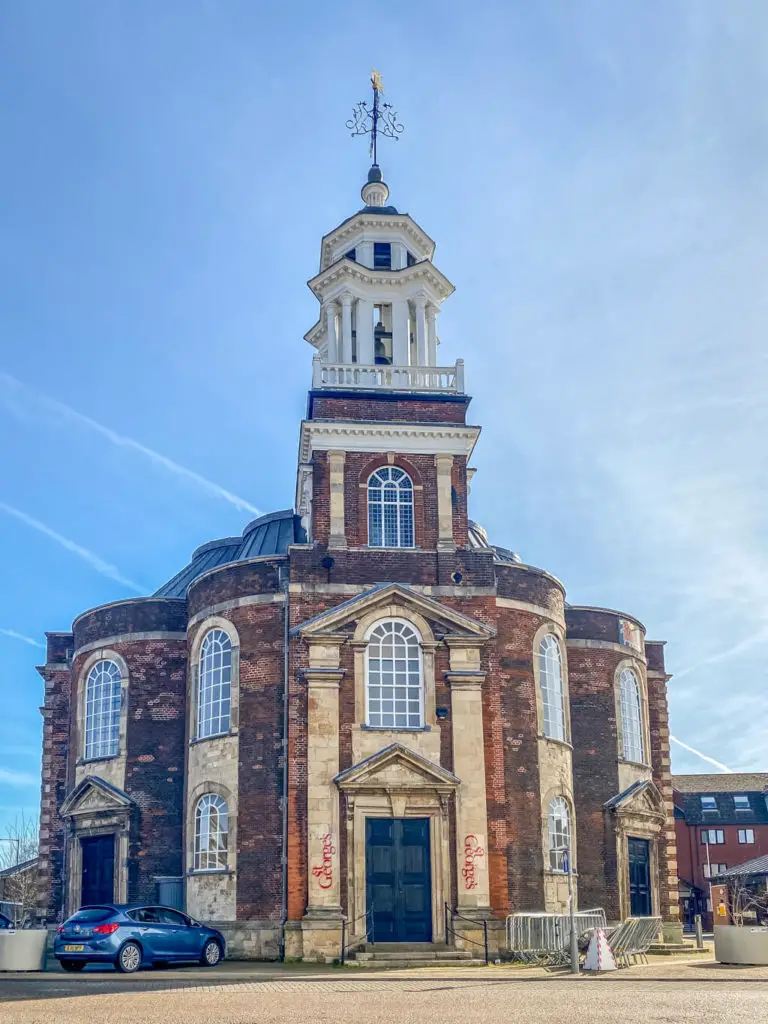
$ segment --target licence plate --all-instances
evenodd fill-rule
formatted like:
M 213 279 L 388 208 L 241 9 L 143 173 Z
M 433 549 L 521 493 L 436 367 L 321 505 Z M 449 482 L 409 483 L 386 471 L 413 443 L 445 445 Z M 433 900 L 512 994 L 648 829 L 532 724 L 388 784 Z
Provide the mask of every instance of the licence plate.
M 84 945 L 79 944 L 77 945 L 65 945 L 64 949 L 66 953 L 67 952 L 79 952 L 84 951 Z

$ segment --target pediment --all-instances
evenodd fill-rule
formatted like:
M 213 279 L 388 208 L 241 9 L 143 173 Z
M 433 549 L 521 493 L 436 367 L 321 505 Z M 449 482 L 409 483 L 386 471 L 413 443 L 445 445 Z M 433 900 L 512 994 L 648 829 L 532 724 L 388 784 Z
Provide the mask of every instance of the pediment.
M 460 784 L 460 780 L 452 773 L 401 744 L 394 744 L 341 773 L 334 780 L 340 789 L 348 791 L 375 790 L 390 792 L 411 792 L 418 790 L 450 792 Z
M 662 820 L 666 820 L 666 811 L 662 795 L 657 786 L 650 779 L 634 783 L 624 791 L 607 801 L 605 806 L 618 815 L 635 816 Z
M 496 632 L 493 628 L 473 618 L 446 606 L 414 589 L 402 584 L 380 584 L 294 627 L 292 633 L 306 638 L 319 637 L 327 633 L 339 632 L 379 606 L 384 607 L 400 604 L 415 611 L 432 624 L 436 624 L 444 634 L 472 639 L 479 643 L 487 641 Z
M 133 805 L 131 798 L 121 790 L 97 776 L 86 776 L 65 799 L 61 807 L 60 814 L 65 817 L 83 814 L 112 813 L 119 811 L 127 812 Z

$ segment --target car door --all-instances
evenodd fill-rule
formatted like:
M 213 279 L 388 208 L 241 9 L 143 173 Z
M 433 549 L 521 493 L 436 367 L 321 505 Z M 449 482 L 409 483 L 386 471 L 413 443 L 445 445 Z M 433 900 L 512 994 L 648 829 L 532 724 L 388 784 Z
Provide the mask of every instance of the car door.
M 159 908 L 155 907 L 145 907 L 132 910 L 129 915 L 138 924 L 139 939 L 149 959 L 160 959 L 165 955 L 168 938 L 165 927 L 160 921 Z
M 166 929 L 167 955 L 169 959 L 197 959 L 200 952 L 198 948 L 200 935 L 200 930 L 192 927 L 188 918 L 180 912 L 169 908 L 162 907 L 157 908 L 160 924 Z

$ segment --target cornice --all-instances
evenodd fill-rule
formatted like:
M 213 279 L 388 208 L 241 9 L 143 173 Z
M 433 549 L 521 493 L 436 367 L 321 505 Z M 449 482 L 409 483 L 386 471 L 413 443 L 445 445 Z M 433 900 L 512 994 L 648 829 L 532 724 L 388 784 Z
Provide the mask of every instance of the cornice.
M 407 214 L 372 214 L 361 211 L 350 217 L 337 227 L 323 237 L 321 244 L 321 265 L 325 262 L 326 256 L 331 247 L 354 235 L 362 229 L 371 228 L 378 230 L 383 227 L 388 230 L 398 230 L 410 238 L 419 246 L 428 251 L 431 257 L 435 249 L 435 241 Z
M 308 462 L 313 451 L 338 449 L 346 451 L 384 452 L 397 451 L 402 453 L 423 454 L 447 453 L 469 457 L 472 452 L 480 434 L 480 427 L 438 424 L 432 425 L 385 423 L 364 423 L 305 420 L 301 424 L 299 462 Z
M 308 286 L 321 302 L 324 297 L 324 293 L 330 286 L 342 281 L 357 281 L 365 285 L 386 286 L 398 288 L 415 281 L 424 280 L 432 284 L 443 300 L 451 295 L 456 288 L 438 268 L 430 261 L 422 261 L 401 269 L 374 269 L 342 257 L 307 282 Z

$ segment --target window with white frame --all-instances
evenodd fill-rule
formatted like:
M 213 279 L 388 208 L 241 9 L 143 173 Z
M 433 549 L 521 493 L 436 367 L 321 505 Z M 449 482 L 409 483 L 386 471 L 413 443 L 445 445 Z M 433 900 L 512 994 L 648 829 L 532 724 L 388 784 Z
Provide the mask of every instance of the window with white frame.
M 548 812 L 548 838 L 550 870 L 563 872 L 566 868 L 566 853 L 570 852 L 571 838 L 570 816 L 568 804 L 565 798 L 561 796 L 556 796 L 550 801 Z M 570 865 L 572 871 L 575 865 Z
M 707 812 L 716 812 L 718 809 L 715 797 L 711 795 L 702 795 L 700 798 L 701 810 Z
M 706 829 L 701 832 L 701 843 L 712 845 L 724 844 L 724 830 L 720 829 Z
M 366 652 L 366 721 L 369 726 L 383 728 L 422 728 L 424 723 L 424 703 L 420 636 L 408 622 L 394 619 L 381 622 L 371 631 Z
M 90 759 L 111 757 L 119 754 L 121 698 L 121 674 L 117 665 L 112 660 L 105 660 L 97 663 L 88 674 L 85 691 L 85 728 L 84 759 Z
M 727 864 L 723 863 L 716 863 L 714 862 L 710 864 L 703 864 L 703 874 L 705 878 L 713 878 L 727 870 Z
M 227 868 L 228 833 L 228 809 L 226 801 L 216 794 L 207 793 L 200 798 L 195 809 L 194 844 L 194 870 L 201 871 L 222 870 Z
M 738 842 L 741 844 L 755 844 L 754 830 L 752 829 L 738 829 Z
M 203 738 L 228 732 L 230 727 L 232 658 L 232 646 L 230 638 L 224 630 L 216 628 L 208 631 L 202 643 L 199 662 L 198 704 L 197 711 L 197 738 Z
M 374 547 L 414 547 L 414 504 L 413 485 L 410 478 L 403 470 L 393 466 L 386 466 L 375 471 L 369 479 L 367 491 L 368 497 L 368 544 Z
M 563 741 L 566 737 L 564 691 L 561 649 L 557 637 L 552 634 L 547 634 L 541 639 L 538 651 L 539 671 L 543 716 L 543 732 L 546 737 Z
M 643 720 L 640 685 L 636 674 L 630 669 L 624 669 L 620 676 L 620 694 L 622 737 L 622 755 L 625 760 L 644 764 L 645 756 L 643 733 Z
M 744 794 L 737 794 L 733 796 L 734 808 L 737 812 L 752 812 L 748 795 Z

